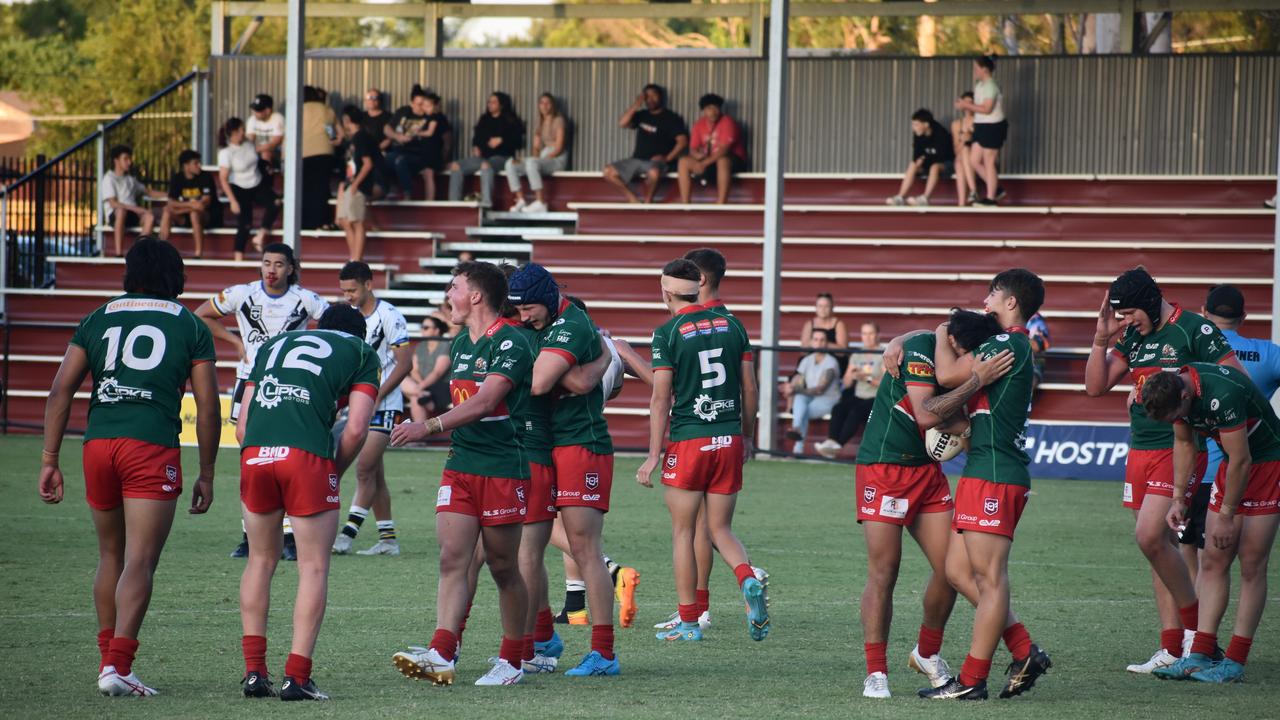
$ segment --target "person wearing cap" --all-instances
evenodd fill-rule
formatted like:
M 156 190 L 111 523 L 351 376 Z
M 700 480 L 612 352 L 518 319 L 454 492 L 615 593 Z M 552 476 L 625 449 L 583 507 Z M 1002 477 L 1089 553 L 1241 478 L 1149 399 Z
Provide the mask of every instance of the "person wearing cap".
M 1210 289 L 1204 305 L 1201 309 L 1203 315 L 1215 324 L 1225 337 L 1235 352 L 1237 359 L 1266 399 L 1273 398 L 1280 387 L 1280 346 L 1263 339 L 1245 338 L 1238 333 L 1246 316 L 1243 293 L 1232 285 L 1217 285 Z M 1183 554 L 1194 580 L 1197 576 L 1199 551 L 1205 547 L 1205 524 L 1211 489 L 1225 456 L 1220 444 L 1209 438 L 1207 468 L 1188 508 L 1186 527 L 1179 537 Z
M 1140 266 L 1121 274 L 1111 285 L 1102 302 L 1098 315 L 1095 336 L 1085 371 L 1086 394 L 1095 398 L 1103 395 L 1130 374 L 1135 389 L 1127 396 L 1131 433 L 1122 504 L 1133 511 L 1136 522 L 1135 540 L 1152 568 L 1155 602 L 1161 624 L 1160 647 L 1148 661 L 1127 666 L 1129 671 L 1144 674 L 1173 665 L 1183 653 L 1184 642 L 1188 641 L 1197 625 L 1198 601 L 1187 565 L 1175 548 L 1176 539 L 1164 520 L 1174 499 L 1174 428 L 1147 416 L 1141 402 L 1141 389 L 1145 381 L 1158 372 L 1171 372 L 1191 362 L 1206 362 L 1241 368 L 1227 338 L 1206 318 L 1165 301 L 1157 282 Z M 1193 469 L 1198 477 L 1203 475 L 1207 458 L 1201 451 Z
M 716 182 L 718 204 L 726 204 L 733 174 L 746 171 L 747 165 L 747 156 L 741 129 L 734 119 L 723 112 L 724 98 L 713 93 L 702 95 L 699 101 L 701 116 L 692 127 L 689 154 L 678 159 L 678 183 L 682 203 L 691 203 L 693 182 L 697 181 L 704 187 L 711 178 Z
M 279 166 L 281 148 L 285 132 L 285 123 L 282 114 L 274 110 L 274 102 L 272 96 L 267 94 L 258 94 L 249 105 L 253 115 L 246 122 L 246 137 L 253 145 L 267 172 L 271 171 Z

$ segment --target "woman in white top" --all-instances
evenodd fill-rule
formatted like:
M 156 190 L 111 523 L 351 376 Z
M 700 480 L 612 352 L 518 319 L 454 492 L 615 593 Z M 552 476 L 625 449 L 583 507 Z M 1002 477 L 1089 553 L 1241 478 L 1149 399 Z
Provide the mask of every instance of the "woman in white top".
M 985 182 L 985 196 L 976 200 L 975 204 L 996 206 L 998 191 L 997 167 L 999 152 L 1007 137 L 1008 127 L 1003 110 L 1001 90 L 992 77 L 994 70 L 994 59 L 989 56 L 981 56 L 974 61 L 974 100 L 959 99 L 955 104 L 955 109 L 974 113 L 973 122 L 973 144 L 970 149 L 969 161 L 966 166 L 967 180 L 971 191 L 975 188 L 975 180 L 979 178 Z
M 252 143 L 247 141 L 244 124 L 240 118 L 233 117 L 228 119 L 219 133 L 220 142 L 223 146 L 218 153 L 219 183 L 224 194 L 228 196 L 231 212 L 237 215 L 237 230 L 234 243 L 234 260 L 239 261 L 244 260 L 244 253 L 249 237 L 249 230 L 253 223 L 253 215 L 255 204 L 264 208 L 260 230 L 253 236 L 253 245 L 256 251 L 261 251 L 267 236 L 275 222 L 278 209 L 276 204 L 277 198 L 271 186 L 271 180 L 260 172 L 258 155 Z
M 542 175 L 563 171 L 567 166 L 566 123 L 555 98 L 549 93 L 544 93 L 539 97 L 538 106 L 539 115 L 533 138 L 532 154 L 518 162 L 514 157 L 506 162 L 505 169 L 510 191 L 516 199 L 511 212 L 547 212 L 543 189 Z M 526 204 L 521 188 L 519 177 L 522 173 L 528 176 L 530 189 L 535 193 L 535 202 Z
M 792 415 L 792 424 L 785 436 L 794 442 L 793 454 L 800 455 L 804 453 L 805 438 L 811 418 L 820 418 L 831 412 L 840 397 L 840 371 L 835 357 L 825 351 L 830 346 L 827 331 L 815 327 L 811 332 L 808 345 L 813 351 L 801 360 L 792 379 L 781 386 L 782 394 L 790 400 Z

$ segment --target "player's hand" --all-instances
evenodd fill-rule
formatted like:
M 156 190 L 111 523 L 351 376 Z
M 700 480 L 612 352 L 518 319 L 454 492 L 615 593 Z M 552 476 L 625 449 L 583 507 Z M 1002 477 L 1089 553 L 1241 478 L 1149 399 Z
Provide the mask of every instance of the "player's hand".
M 643 486 L 649 488 L 653 487 L 651 476 L 654 471 L 661 461 L 661 457 L 649 455 L 636 472 L 636 481 Z
M 752 439 L 744 436 L 743 439 L 743 460 L 744 464 L 753 458 L 755 447 Z
M 1234 511 L 1228 512 L 1221 508 L 1218 512 L 1218 519 L 1213 532 L 1208 535 L 1216 549 L 1223 550 L 1229 550 L 1235 548 L 1238 540 L 1239 530 Z
M 427 438 L 429 434 L 426 427 L 425 423 L 409 421 L 406 421 L 394 427 L 391 434 L 390 445 L 394 447 L 400 447 L 411 442 L 418 442 Z
M 1012 351 L 1005 350 L 988 358 L 980 359 L 974 367 L 974 371 L 978 376 L 981 383 L 984 387 L 1006 374 L 1012 367 L 1015 359 Z
M 1186 505 L 1184 500 L 1178 499 L 1173 501 L 1166 515 L 1166 524 L 1173 530 L 1180 533 L 1184 531 L 1186 526 Z
M 196 481 L 192 494 L 191 506 L 189 509 L 189 514 L 197 515 L 206 513 L 212 505 L 213 499 L 213 475 L 202 473 Z
M 64 482 L 63 475 L 59 467 L 55 465 L 43 465 L 41 471 L 38 486 L 39 495 L 42 501 L 49 504 L 56 504 L 61 502 L 63 498 Z
M 1115 314 L 1110 305 L 1108 294 L 1104 293 L 1096 325 L 1094 345 L 1101 347 L 1106 347 L 1110 345 L 1112 340 L 1123 328 L 1121 322 L 1115 318 Z
M 884 369 L 895 379 L 900 378 L 900 365 L 903 358 L 903 343 L 899 338 L 895 338 L 886 345 L 882 355 Z
M 239 203 L 232 197 L 229 202 L 230 211 L 234 214 L 239 215 L 241 211 Z

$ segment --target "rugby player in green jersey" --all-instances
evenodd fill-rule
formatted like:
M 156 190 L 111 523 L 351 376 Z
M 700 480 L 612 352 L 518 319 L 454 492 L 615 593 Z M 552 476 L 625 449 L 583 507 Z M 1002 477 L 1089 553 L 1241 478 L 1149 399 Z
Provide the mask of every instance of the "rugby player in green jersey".
M 1198 585 L 1200 601 L 1195 635 L 1189 653 L 1168 667 L 1155 670 L 1153 674 L 1164 679 L 1190 679 L 1220 683 L 1241 681 L 1249 651 L 1267 601 L 1267 567 L 1280 522 L 1280 422 L 1271 404 L 1243 370 L 1213 363 L 1191 363 L 1177 372 L 1155 374 L 1143 386 L 1141 399 L 1147 417 L 1174 425 L 1174 497 L 1165 521 L 1171 530 L 1179 531 L 1186 525 L 1187 505 L 1184 494 L 1194 479 L 1193 467 L 1198 448 L 1192 433 L 1209 436 L 1220 444 L 1227 458 L 1219 466 L 1211 494 L 1206 526 L 1206 544 L 1200 558 Z M 1228 604 L 1231 580 L 1230 568 L 1236 558 L 1240 560 L 1241 590 L 1232 637 L 1222 660 L 1213 661 L 1218 629 Z
M 74 333 L 52 385 L 46 407 L 39 495 L 46 504 L 62 502 L 64 481 L 59 464 L 59 452 L 74 396 L 88 374 L 94 379 L 82 454 L 86 496 L 98 538 L 99 560 L 93 585 L 98 624 L 99 670 L 97 688 L 109 696 L 151 696 L 157 692 L 143 684 L 132 671 L 138 635 L 151 596 L 153 575 L 171 527 L 182 484 L 179 411 L 184 388 L 189 380 L 196 405 L 200 469 L 193 493 L 190 513 L 206 513 L 213 499 L 212 483 L 221 422 L 211 334 L 200 320 L 175 299 L 183 292 L 185 274 L 181 257 L 169 243 L 145 236 L 133 245 L 125 257 L 124 294 L 111 300 L 85 318 Z

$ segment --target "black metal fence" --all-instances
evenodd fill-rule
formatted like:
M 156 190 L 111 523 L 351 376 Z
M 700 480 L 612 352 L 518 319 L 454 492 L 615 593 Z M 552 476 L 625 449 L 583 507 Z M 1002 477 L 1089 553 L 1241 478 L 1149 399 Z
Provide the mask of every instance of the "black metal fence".
M 177 170 L 177 154 L 192 146 L 192 98 L 199 74 L 193 71 L 111 122 L 96 129 L 53 159 L 38 158 L 9 161 L 0 166 L 0 234 L 6 259 L 6 287 L 48 287 L 54 280 L 47 259 L 50 255 L 92 256 L 101 252 L 99 225 L 106 224 L 106 216 L 99 204 L 99 182 L 101 174 L 111 169 L 109 154 L 112 146 L 130 145 L 134 160 L 133 173 L 150 189 L 164 190 L 171 173 Z M 111 230 L 106 230 L 103 245 L 110 245 Z

